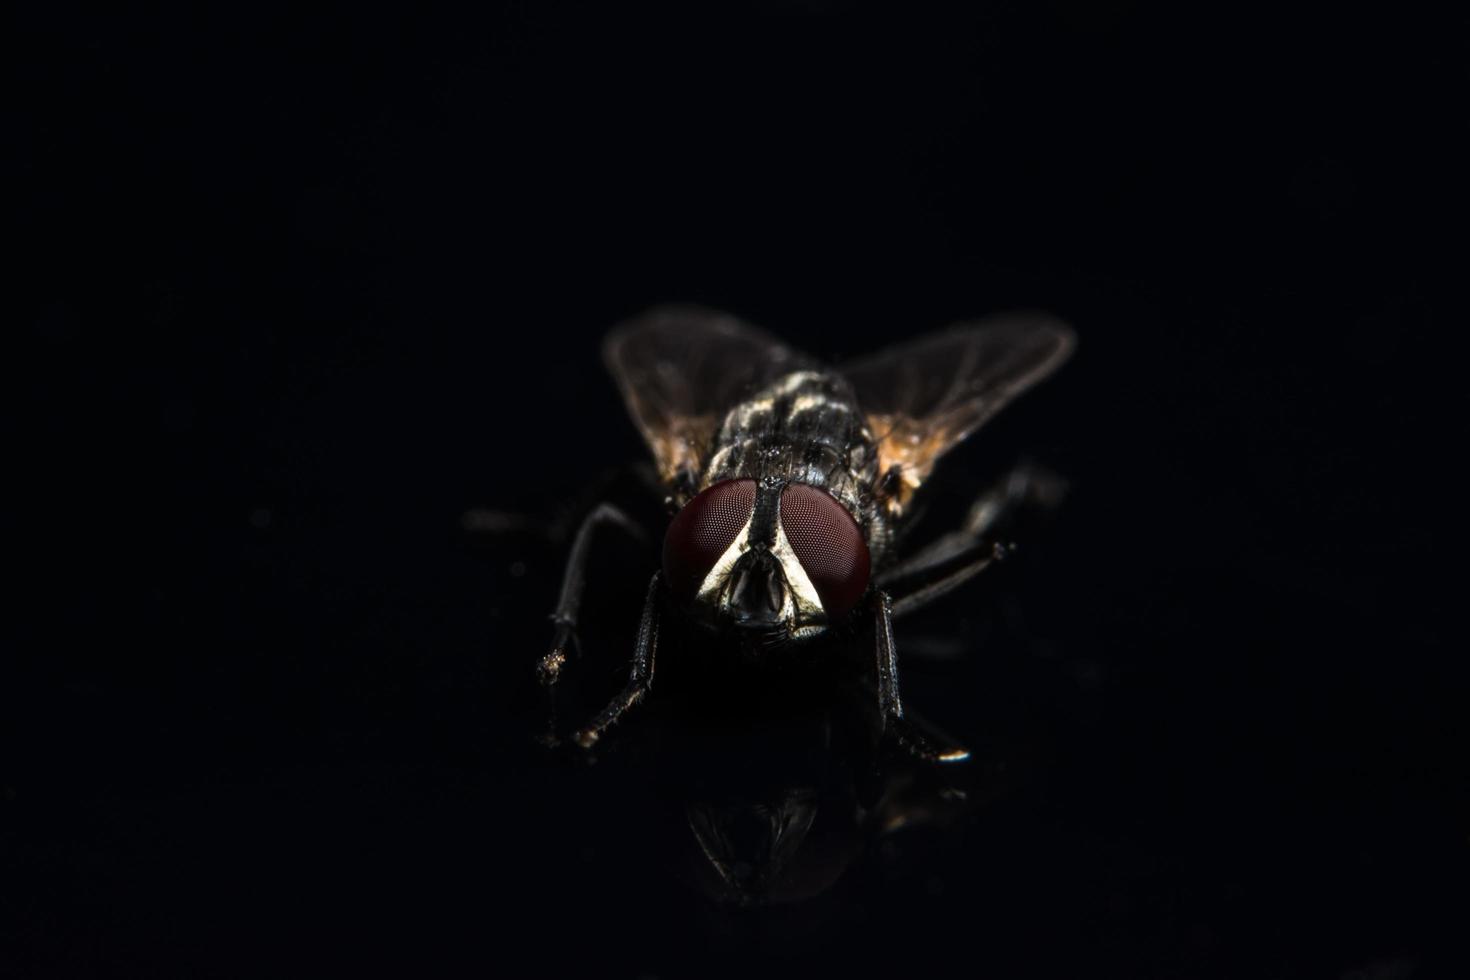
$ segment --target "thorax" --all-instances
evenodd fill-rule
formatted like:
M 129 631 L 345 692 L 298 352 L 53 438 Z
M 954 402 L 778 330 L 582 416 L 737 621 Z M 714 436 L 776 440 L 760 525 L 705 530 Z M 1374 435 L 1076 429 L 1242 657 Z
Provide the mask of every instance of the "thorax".
M 842 503 L 864 530 L 872 550 L 880 553 L 888 541 L 887 529 L 874 503 L 873 490 L 878 473 L 878 457 L 873 436 L 846 380 L 833 372 L 799 371 L 781 377 L 729 410 L 721 423 L 699 483 L 699 490 L 725 480 L 749 478 L 768 488 L 797 482 L 824 489 Z

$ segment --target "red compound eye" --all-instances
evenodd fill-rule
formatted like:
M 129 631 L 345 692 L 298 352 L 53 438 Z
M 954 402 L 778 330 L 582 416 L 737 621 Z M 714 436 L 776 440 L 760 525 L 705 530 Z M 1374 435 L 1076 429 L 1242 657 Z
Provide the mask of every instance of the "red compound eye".
M 684 602 L 691 600 L 715 563 L 730 546 L 751 518 L 756 498 L 756 482 L 750 479 L 738 479 L 715 484 L 694 497 L 674 518 L 666 534 L 663 552 L 663 568 L 666 581 L 672 593 Z
M 783 491 L 780 509 L 780 520 L 786 536 L 817 592 L 830 619 L 839 620 L 850 611 L 867 588 L 870 572 L 870 556 L 860 529 L 846 508 L 825 491 L 805 484 L 791 484 Z

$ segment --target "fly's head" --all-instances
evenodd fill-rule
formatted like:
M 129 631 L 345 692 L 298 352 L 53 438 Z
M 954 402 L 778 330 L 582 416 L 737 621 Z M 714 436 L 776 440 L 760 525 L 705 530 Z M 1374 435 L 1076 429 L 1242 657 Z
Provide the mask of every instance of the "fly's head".
M 714 484 L 695 496 L 674 518 L 665 537 L 662 572 L 671 592 L 697 619 L 709 625 L 734 627 L 752 645 L 771 646 L 816 635 L 847 618 L 869 585 L 870 557 L 862 530 L 844 505 L 824 490 L 807 484 L 736 479 Z

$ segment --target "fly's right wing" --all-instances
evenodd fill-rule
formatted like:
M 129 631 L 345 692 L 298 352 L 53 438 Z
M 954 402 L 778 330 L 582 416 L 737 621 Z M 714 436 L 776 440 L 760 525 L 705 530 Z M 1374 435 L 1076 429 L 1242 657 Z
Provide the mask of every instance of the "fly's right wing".
M 777 377 L 809 365 L 807 358 L 771 335 L 728 314 L 693 306 L 662 306 L 614 328 L 603 344 L 604 361 L 618 386 L 628 410 L 653 455 L 661 478 L 667 485 L 678 485 L 699 472 L 726 412 L 755 389 Z

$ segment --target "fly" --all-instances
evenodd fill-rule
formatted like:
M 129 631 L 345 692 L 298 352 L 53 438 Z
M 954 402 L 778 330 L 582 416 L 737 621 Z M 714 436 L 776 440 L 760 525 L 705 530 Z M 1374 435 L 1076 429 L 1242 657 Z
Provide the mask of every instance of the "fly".
M 735 317 L 695 307 L 660 307 L 613 330 L 603 344 L 603 357 L 654 460 L 673 517 L 663 539 L 662 565 L 648 583 L 628 684 L 574 739 L 589 748 L 651 689 L 662 616 L 677 613 L 734 638 L 758 660 L 841 628 L 866 625 L 872 641 L 883 732 L 926 761 L 949 762 L 966 758 L 964 749 L 936 747 L 905 719 L 899 686 L 892 620 L 952 590 L 989 566 L 1003 550 L 995 535 L 1003 519 L 1037 489 L 1023 469 L 978 500 L 963 525 L 905 558 L 897 550 L 918 493 L 939 460 L 1018 395 L 1056 370 L 1075 346 L 1071 328 L 1046 314 L 1014 314 L 959 325 L 837 368 L 828 367 Z M 599 526 L 637 526 L 609 503 L 590 512 L 575 536 L 556 612 L 551 650 L 540 661 L 539 676 L 548 688 L 559 680 L 573 644 L 591 541 Z

